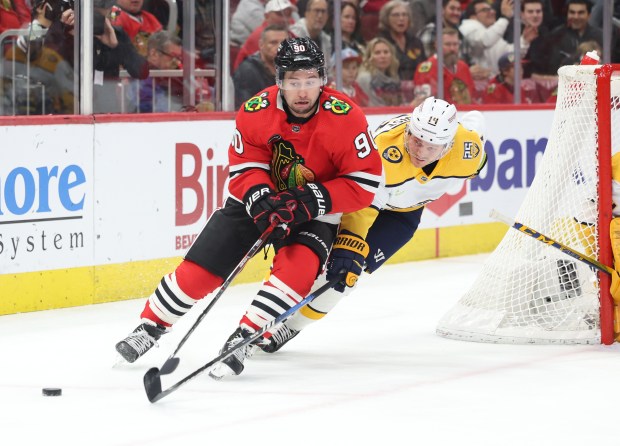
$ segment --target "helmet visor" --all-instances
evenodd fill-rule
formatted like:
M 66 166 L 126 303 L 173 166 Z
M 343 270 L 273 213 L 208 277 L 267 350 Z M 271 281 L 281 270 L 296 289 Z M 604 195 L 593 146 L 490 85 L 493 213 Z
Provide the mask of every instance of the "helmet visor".
M 287 75 L 285 71 L 281 79 L 278 75 L 278 87 L 283 90 L 290 91 L 308 90 L 310 89 L 319 88 L 325 85 L 325 79 L 320 75 L 316 69 L 310 69 L 306 70 L 297 70 Z

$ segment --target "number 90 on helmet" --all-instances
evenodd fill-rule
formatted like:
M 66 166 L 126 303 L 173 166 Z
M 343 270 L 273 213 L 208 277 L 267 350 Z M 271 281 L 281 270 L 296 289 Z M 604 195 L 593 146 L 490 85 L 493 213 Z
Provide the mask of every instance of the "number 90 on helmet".
M 281 88 L 285 73 L 288 71 L 295 71 L 316 69 L 323 87 L 327 82 L 324 55 L 315 42 L 308 38 L 303 38 L 291 38 L 283 41 L 280 45 L 275 58 L 276 74 L 276 83 Z
M 452 142 L 456 134 L 458 126 L 457 111 L 455 106 L 443 100 L 435 98 L 431 96 L 426 99 L 418 106 L 412 112 L 408 129 L 411 134 L 427 143 L 448 145 Z

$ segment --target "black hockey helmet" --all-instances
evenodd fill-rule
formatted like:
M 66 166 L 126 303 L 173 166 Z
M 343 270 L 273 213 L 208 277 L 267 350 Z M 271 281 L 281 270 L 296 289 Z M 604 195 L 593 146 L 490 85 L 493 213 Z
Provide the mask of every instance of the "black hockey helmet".
M 275 58 L 276 74 L 276 79 L 279 87 L 284 77 L 285 71 L 294 71 L 316 69 L 322 81 L 322 85 L 325 85 L 327 80 L 326 76 L 325 61 L 324 55 L 315 42 L 308 38 L 290 38 L 282 42 L 279 47 Z

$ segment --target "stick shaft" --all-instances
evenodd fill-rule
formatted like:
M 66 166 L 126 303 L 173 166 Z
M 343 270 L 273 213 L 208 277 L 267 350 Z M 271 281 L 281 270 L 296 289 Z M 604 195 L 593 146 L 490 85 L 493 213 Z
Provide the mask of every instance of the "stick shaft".
M 522 233 L 531 237 L 547 245 L 555 248 L 563 252 L 576 260 L 586 264 L 591 268 L 611 275 L 615 271 L 610 267 L 603 264 L 598 261 L 579 252 L 549 237 L 526 225 L 511 219 L 495 210 L 491 210 L 490 217 L 502 222 L 508 225 Z
M 150 401 L 153 403 L 158 401 L 173 392 L 186 383 L 218 363 L 232 355 L 236 351 L 257 340 L 267 331 L 280 324 L 303 307 L 335 285 L 339 281 L 343 280 L 343 274 L 339 274 L 338 276 L 332 279 L 294 306 L 290 308 L 247 338 L 237 344 L 229 350 L 223 352 L 215 358 L 180 380 L 166 389 L 155 394 L 148 388 L 145 389 Z M 160 385 L 159 376 L 156 382 Z

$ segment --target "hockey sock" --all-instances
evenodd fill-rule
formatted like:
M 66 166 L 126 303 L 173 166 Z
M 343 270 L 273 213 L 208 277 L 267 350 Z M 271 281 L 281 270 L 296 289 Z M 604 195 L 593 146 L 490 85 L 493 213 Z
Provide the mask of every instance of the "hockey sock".
M 304 307 L 297 313 L 292 316 L 286 323 L 289 328 L 298 331 L 300 331 L 313 322 L 317 321 L 326 316 L 328 312 L 332 310 L 344 296 L 348 295 L 354 288 L 347 287 L 344 292 L 337 291 L 332 288 L 316 298 L 309 304 Z M 324 273 L 317 280 L 313 287 L 313 291 L 326 283 L 326 281 Z
M 168 327 L 172 325 L 181 317 L 191 309 L 196 302 L 211 292 L 223 283 L 223 279 L 194 263 L 189 261 L 183 261 L 172 274 L 164 276 L 156 290 L 149 298 L 140 317 Z
M 301 301 L 309 292 L 319 269 L 319 262 L 318 258 L 311 249 L 303 245 L 297 244 L 281 248 L 274 258 L 272 271 L 268 280 L 264 282 L 240 323 L 241 327 L 256 330 L 263 326 L 266 322 L 274 319 Z

